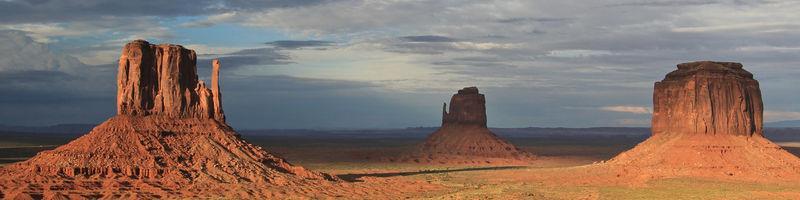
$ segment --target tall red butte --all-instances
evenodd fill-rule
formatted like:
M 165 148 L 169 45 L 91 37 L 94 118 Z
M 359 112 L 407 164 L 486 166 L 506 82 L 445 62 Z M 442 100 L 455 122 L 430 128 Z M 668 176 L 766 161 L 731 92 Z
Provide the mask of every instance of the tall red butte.
M 117 105 L 118 114 L 104 122 L 85 135 L 53 150 L 41 152 L 29 160 L 0 168 L 0 197 L 25 199 L 94 198 L 114 199 L 123 198 L 143 199 L 162 198 L 264 198 L 301 192 L 325 195 L 326 189 L 322 189 L 333 177 L 292 165 L 258 147 L 246 142 L 224 121 L 219 88 L 219 61 L 213 61 L 212 84 L 209 89 L 203 81 L 198 81 L 195 52 L 178 45 L 163 44 L 155 45 L 141 40 L 128 43 L 123 49 L 119 62 Z
M 653 99 L 654 107 L 652 122 L 652 136 L 632 149 L 608 161 L 608 165 L 621 169 L 617 177 L 628 177 L 633 176 L 644 179 L 685 176 L 739 179 L 757 181 L 788 180 L 800 180 L 800 159 L 763 137 L 763 105 L 758 81 L 738 63 L 705 61 L 678 64 L 678 69 L 666 75 L 665 79 L 655 83 Z
M 451 97 L 449 112 L 446 110 L 447 104 L 444 105 L 442 113 L 442 126 L 433 133 L 413 152 L 400 159 L 405 161 L 424 163 L 453 164 L 498 164 L 523 163 L 532 160 L 533 156 L 519 149 L 512 144 L 505 141 L 488 129 L 484 94 L 479 94 L 478 87 L 468 87 L 460 90 Z

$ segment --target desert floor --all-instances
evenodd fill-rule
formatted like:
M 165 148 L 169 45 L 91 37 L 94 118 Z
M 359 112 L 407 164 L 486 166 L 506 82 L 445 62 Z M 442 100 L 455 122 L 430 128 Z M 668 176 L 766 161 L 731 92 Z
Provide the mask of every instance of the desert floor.
M 293 163 L 312 169 L 336 175 L 351 185 L 379 185 L 405 191 L 392 193 L 385 197 L 378 194 L 353 198 L 384 199 L 800 199 L 800 183 L 765 183 L 739 182 L 685 178 L 660 179 L 633 185 L 583 184 L 572 181 L 558 180 L 559 174 L 570 173 L 570 169 L 608 159 L 642 141 L 645 136 L 623 136 L 607 137 L 603 139 L 574 137 L 566 138 L 508 138 L 522 149 L 541 155 L 539 159 L 527 165 L 513 166 L 494 165 L 490 164 L 478 166 L 454 165 L 422 165 L 410 163 L 392 163 L 380 158 L 398 154 L 411 149 L 423 139 L 419 137 L 352 137 L 345 135 L 325 137 L 251 133 L 242 135 L 247 141 L 264 147 L 269 151 L 284 157 Z M 65 134 L 45 137 L 25 137 L 8 136 L 0 142 L 0 165 L 26 159 L 39 151 L 53 148 L 78 135 Z M 778 141 L 782 146 L 796 155 L 800 154 L 800 141 Z

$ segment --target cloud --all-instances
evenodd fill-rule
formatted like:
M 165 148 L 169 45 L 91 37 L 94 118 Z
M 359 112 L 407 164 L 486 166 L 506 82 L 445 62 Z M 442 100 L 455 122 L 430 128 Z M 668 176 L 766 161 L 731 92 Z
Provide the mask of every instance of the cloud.
M 207 58 L 198 58 L 198 68 L 200 68 L 200 74 L 210 70 L 210 64 L 212 59 L 219 59 L 222 66 L 229 71 L 234 71 L 248 66 L 255 67 L 265 67 L 279 65 L 286 65 L 292 63 L 290 56 L 286 53 L 274 48 L 269 47 L 261 48 L 243 49 L 231 53 L 202 55 Z
M 321 48 L 333 46 L 337 43 L 331 41 L 311 40 L 277 40 L 279 41 L 266 42 L 265 44 L 272 46 L 276 48 L 285 49 L 289 49 L 310 48 L 308 47 L 315 48 Z
M 114 82 L 114 66 L 94 66 L 84 64 L 73 57 L 51 49 L 46 45 L 35 41 L 21 32 L 9 31 L 0 31 L 0 95 L 0 113 L 0 118 L 4 123 L 26 125 L 43 125 L 61 123 L 94 123 L 113 112 Z
M 79 3 L 67 1 L 47 0 L 14 0 L 10 1 L 0 1 L 0 23 L 60 22 L 67 22 L 79 20 L 89 20 L 111 16 L 116 17 L 150 17 L 154 16 L 165 17 L 194 16 L 201 16 L 211 14 L 227 13 L 237 11 L 267 10 L 274 8 L 285 8 L 320 4 L 326 2 L 322 0 L 300 0 L 296 1 L 290 0 L 264 1 L 224 0 L 184 0 L 162 1 L 127 1 L 105 0 L 84 0 Z
M 548 23 L 555 23 L 568 22 L 574 20 L 573 18 L 562 18 L 542 17 L 513 17 L 511 18 L 500 19 L 496 21 L 499 23 L 520 23 L 529 22 Z
M 60 70 L 74 72 L 84 65 L 73 57 L 51 51 L 46 45 L 35 41 L 30 37 L 26 36 L 23 32 L 17 31 L 0 31 L 0 72 L 7 71 L 51 71 Z
M 576 49 L 573 49 L 569 50 L 555 50 L 548 52 L 547 56 L 559 58 L 576 58 L 587 57 L 602 56 L 613 55 L 613 53 L 609 51 L 601 50 L 590 50 Z
M 265 91 L 274 92 L 305 92 L 325 90 L 327 91 L 334 90 L 358 89 L 365 88 L 376 87 L 376 85 L 367 82 L 363 82 L 343 80 L 295 77 L 283 75 L 258 75 L 254 76 L 250 75 L 231 75 L 231 76 L 222 77 L 226 79 L 225 83 L 227 88 L 237 88 L 236 92 L 241 92 L 254 90 L 253 92 Z
M 694 6 L 703 5 L 716 4 L 720 1 L 712 0 L 664 0 L 656 1 L 649 0 L 645 1 L 637 1 L 621 3 L 606 5 L 612 7 L 668 7 L 689 6 Z
M 454 42 L 458 41 L 457 39 L 443 36 L 429 35 L 422 35 L 418 36 L 408 36 L 400 37 L 400 39 L 409 42 Z
M 769 110 L 764 112 L 764 115 L 765 121 L 770 122 L 784 121 L 793 120 L 800 120 L 800 112 L 788 111 L 769 111 Z
M 648 107 L 638 106 L 632 106 L 621 105 L 617 106 L 608 106 L 600 107 L 600 110 L 606 111 L 617 112 L 627 113 L 638 114 L 650 114 L 652 113 L 652 109 Z
M 409 1 L 375 0 L 250 1 L 216 0 L 153 2 L 86 0 L 79 4 L 67 1 L 0 1 L 0 29 L 17 29 L 50 52 L 65 52 L 91 65 L 72 64 L 63 53 L 48 55 L 33 44 L 3 49 L 7 65 L 0 64 L 0 69 L 11 71 L 57 71 L 73 76 L 60 82 L 72 82 L 68 87 L 89 87 L 78 84 L 86 75 L 67 72 L 70 68 L 83 70 L 87 66 L 114 63 L 122 44 L 133 38 L 144 38 L 156 42 L 192 44 L 203 54 L 198 64 L 202 68 L 208 68 L 208 58 L 220 57 L 228 75 L 250 75 L 236 78 L 254 79 L 272 84 L 292 82 L 286 86 L 270 88 L 281 92 L 304 89 L 298 86 L 307 83 L 331 84 L 343 89 L 313 90 L 342 101 L 327 106 L 360 109 L 347 103 L 352 100 L 339 95 L 357 90 L 376 90 L 368 98 L 374 102 L 391 95 L 442 94 L 445 98 L 458 88 L 472 84 L 507 97 L 488 100 L 504 102 L 493 106 L 498 125 L 513 126 L 541 125 L 578 126 L 620 125 L 619 120 L 647 116 L 640 110 L 636 116 L 628 112 L 603 112 L 598 105 L 648 105 L 651 100 L 653 83 L 675 68 L 675 64 L 696 60 L 740 61 L 760 81 L 766 109 L 775 111 L 796 109 L 799 68 L 788 67 L 800 65 L 797 55 L 800 39 L 797 12 L 800 2 L 790 1 L 688 0 L 544 1 L 493 0 L 437 1 L 431 0 Z M 411 99 L 395 98 L 417 103 L 403 109 L 424 107 L 427 103 Z M 318 96 L 289 93 L 293 100 Z M 531 113 L 546 113 L 547 118 L 530 117 Z M 560 105 L 585 108 L 564 111 Z M 260 90 L 256 87 L 246 87 L 251 94 Z M 314 118 L 309 108 L 306 115 L 295 115 Z M 17 55 L 13 51 L 32 52 Z M 261 47 L 265 40 L 274 42 Z M 302 87 L 323 87 L 313 84 Z

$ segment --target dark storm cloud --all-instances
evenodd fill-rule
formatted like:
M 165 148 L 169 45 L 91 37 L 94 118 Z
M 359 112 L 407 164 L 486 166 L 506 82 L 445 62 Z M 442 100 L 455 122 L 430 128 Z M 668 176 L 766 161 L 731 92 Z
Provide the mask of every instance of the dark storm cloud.
M 429 42 L 433 43 L 438 42 L 455 42 L 459 40 L 457 39 L 443 36 L 431 35 L 421 35 L 419 36 L 408 36 L 400 37 L 401 40 L 409 42 Z
M 261 76 L 223 75 L 221 82 L 225 109 L 227 118 L 231 125 L 240 128 L 374 128 L 419 126 L 421 124 L 429 124 L 433 125 L 436 121 L 439 105 L 438 101 L 431 100 L 430 111 L 399 102 L 405 102 L 422 99 L 434 99 L 427 96 L 412 96 L 382 92 L 371 83 L 354 81 L 325 79 L 305 78 L 279 75 L 275 76 Z
M 264 44 L 283 49 L 287 49 L 312 48 L 316 48 L 318 49 L 333 46 L 337 43 L 332 41 L 310 40 L 279 40 L 277 41 L 267 42 Z
M 253 76 L 249 76 L 231 75 L 233 76 L 222 77 L 226 79 L 225 83 L 227 88 L 238 88 L 235 90 L 242 92 L 253 92 L 258 91 L 281 92 L 294 91 L 292 92 L 307 91 L 334 90 L 347 89 L 355 89 L 375 87 L 375 85 L 365 82 L 326 79 L 304 78 L 281 75 Z
M 27 125 L 39 126 L 66 123 L 97 123 L 104 118 L 110 116 L 114 111 L 114 86 L 113 73 L 100 72 L 101 76 L 91 75 L 77 76 L 58 71 L 19 71 L 9 72 L 0 72 L 0 95 L 0 115 L 0 119 L 4 124 Z
M 76 20 L 94 20 L 100 17 L 128 17 L 151 16 L 173 17 L 180 16 L 199 16 L 234 11 L 246 11 L 314 5 L 327 2 L 323 0 L 277 0 L 257 1 L 235 0 L 170 0 L 138 1 L 100 0 L 65 1 L 59 0 L 11 0 L 9 1 L 0 1 L 0 22 L 11 23 L 50 22 L 66 22 Z
M 282 65 L 291 64 L 291 58 L 288 54 L 277 49 L 269 47 L 271 48 L 264 48 L 246 49 L 235 52 L 234 53 L 218 55 L 205 55 L 203 56 L 218 58 L 220 61 L 222 66 L 227 70 L 235 70 L 245 66 L 259 66 Z M 198 67 L 201 68 L 200 73 L 204 73 L 204 71 L 208 71 L 212 58 L 206 59 L 198 59 Z

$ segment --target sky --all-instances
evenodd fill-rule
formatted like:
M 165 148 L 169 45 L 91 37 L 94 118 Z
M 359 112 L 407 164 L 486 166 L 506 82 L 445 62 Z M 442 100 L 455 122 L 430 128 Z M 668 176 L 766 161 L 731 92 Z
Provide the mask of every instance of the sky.
M 243 129 L 397 128 L 440 125 L 441 105 L 460 88 L 476 85 L 486 97 L 489 127 L 565 127 L 650 126 L 653 84 L 681 63 L 700 60 L 741 62 L 760 82 L 764 100 L 766 121 L 800 120 L 800 11 L 800 2 L 772 0 L 471 0 L 280 0 L 268 1 L 224 0 L 125 1 L 109 0 L 0 0 L 0 124 L 38 126 L 68 123 L 99 123 L 115 114 L 116 68 L 122 46 L 131 40 L 144 39 L 154 43 L 175 43 L 197 51 L 201 79 L 209 80 L 210 59 L 219 58 L 222 64 L 221 81 L 224 108 L 230 125 Z

